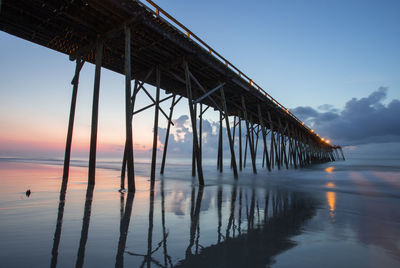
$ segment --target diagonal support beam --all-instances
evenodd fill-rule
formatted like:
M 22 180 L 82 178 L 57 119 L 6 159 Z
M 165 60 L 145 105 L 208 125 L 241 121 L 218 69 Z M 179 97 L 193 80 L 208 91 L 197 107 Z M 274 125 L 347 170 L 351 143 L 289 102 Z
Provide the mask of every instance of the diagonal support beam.
M 196 119 L 194 115 L 193 104 L 192 89 L 191 84 L 190 73 L 188 65 L 186 61 L 183 63 L 183 67 L 185 71 L 186 85 L 188 99 L 189 109 L 192 125 L 192 131 L 194 139 L 193 141 L 195 146 L 194 147 L 197 163 L 197 170 L 199 183 L 200 185 L 204 185 L 203 171 L 202 168 L 199 149 L 198 144 L 198 137 L 197 132 Z
M 205 93 L 207 93 L 207 91 L 205 89 L 200 83 L 194 75 L 189 71 L 189 73 L 190 77 L 201 90 L 202 91 Z M 222 112 L 222 110 L 218 104 L 216 103 L 214 99 L 213 99 L 209 96 L 206 97 L 215 105 L 215 106 L 218 110 Z
M 264 150 L 267 150 L 267 144 L 266 137 L 267 135 L 263 119 L 261 111 L 261 108 L 259 104 L 257 104 L 258 114 L 258 115 L 260 122 L 261 127 L 262 135 L 264 146 Z M 269 171 L 271 171 L 270 161 L 269 159 L 268 152 L 266 153 L 267 154 L 263 153 L 263 160 L 265 155 L 266 156 L 266 164 Z
M 224 112 L 226 116 L 225 115 L 225 120 L 228 138 L 230 147 L 232 163 L 233 170 L 234 174 L 234 178 L 236 179 L 238 178 L 238 174 L 237 169 L 236 160 L 235 156 L 233 139 L 232 139 L 230 127 L 229 122 L 228 113 L 225 96 L 223 87 L 222 89 L 221 87 L 221 95 Z
M 252 142 L 252 140 L 250 136 L 249 121 L 248 119 L 246 106 L 245 101 L 243 95 L 241 97 L 242 105 L 244 113 L 244 117 L 246 122 L 247 135 L 250 149 L 250 153 L 252 160 L 253 173 L 255 174 L 257 173 L 254 156 L 254 148 Z
M 150 99 L 152 100 L 153 104 L 155 104 L 158 108 L 160 112 L 164 115 L 166 119 L 170 121 L 169 117 L 168 116 L 163 110 L 160 106 L 159 108 L 159 99 L 158 101 L 154 100 L 154 99 L 148 91 L 142 86 L 141 88 Z
M 200 102 L 204 99 L 206 98 L 224 86 L 226 83 L 224 82 L 213 89 L 209 91 L 202 96 L 195 100 L 193 103 L 196 104 Z

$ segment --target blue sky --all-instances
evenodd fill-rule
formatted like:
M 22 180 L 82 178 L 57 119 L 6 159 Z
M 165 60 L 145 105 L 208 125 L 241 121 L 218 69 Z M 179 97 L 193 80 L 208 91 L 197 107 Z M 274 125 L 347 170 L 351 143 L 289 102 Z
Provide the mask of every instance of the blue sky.
M 341 111 L 352 98 L 359 100 L 366 98 L 381 87 L 386 88 L 385 98 L 379 101 L 381 105 L 387 105 L 396 99 L 400 99 L 400 1 L 312 1 L 245 1 L 199 1 L 165 0 L 156 2 L 254 80 L 285 106 L 290 108 L 310 107 L 316 110 L 323 104 L 329 104 Z M 9 154 L 20 145 L 17 153 L 55 149 L 58 154 L 64 146 L 72 85 L 70 83 L 74 70 L 74 63 L 70 62 L 67 56 L 0 32 L 0 135 L 0 154 Z M 122 76 L 103 69 L 100 94 L 99 144 L 119 153 L 124 139 L 124 80 Z M 86 148 L 89 140 L 89 132 L 94 70 L 93 65 L 87 64 L 82 71 L 78 96 L 74 148 Z M 134 119 L 135 142 L 145 148 L 152 142 L 147 133 L 151 132 L 153 111 L 150 110 Z M 177 118 L 187 113 L 187 104 L 182 102 L 173 118 Z M 145 96 L 141 95 L 138 100 L 139 105 L 143 106 L 149 103 Z M 209 120 L 217 119 L 216 114 L 208 113 Z M 50 143 L 49 148 L 42 146 L 43 139 Z M 165 126 L 165 120 L 160 116 L 161 127 Z M 84 155 L 87 149 L 81 149 Z

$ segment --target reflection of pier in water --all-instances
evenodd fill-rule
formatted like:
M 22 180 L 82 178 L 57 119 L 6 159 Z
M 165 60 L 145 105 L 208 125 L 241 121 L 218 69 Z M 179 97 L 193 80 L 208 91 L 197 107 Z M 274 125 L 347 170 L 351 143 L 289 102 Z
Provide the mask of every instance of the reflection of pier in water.
M 128 258 L 135 257 L 143 258 L 140 267 L 176 267 L 203 267 L 216 266 L 221 267 L 264 266 L 273 263 L 273 257 L 295 246 L 290 238 L 299 233 L 302 225 L 315 214 L 315 201 L 298 193 L 291 193 L 266 189 L 260 189 L 243 187 L 236 184 L 232 185 L 230 192 L 226 192 L 227 186 L 219 185 L 216 192 L 216 204 L 218 219 L 216 219 L 216 244 L 202 245 L 200 241 L 200 220 L 203 197 L 213 191 L 213 187 L 192 186 L 190 200 L 190 222 L 182 223 L 188 225 L 189 239 L 186 249 L 177 256 L 171 256 L 168 252 L 168 239 L 173 239 L 169 234 L 165 214 L 165 182 L 161 181 L 156 187 L 160 187 L 161 209 L 161 241 L 153 245 L 154 218 L 155 195 L 156 184 L 152 184 L 149 195 L 149 206 L 147 240 L 147 247 L 125 251 L 126 244 L 128 239 L 128 232 L 131 219 L 134 194 L 121 192 L 121 209 L 120 234 L 117 247 L 115 267 L 124 267 L 124 253 L 128 253 Z M 93 195 L 93 188 L 89 187 L 86 194 L 84 214 L 76 267 L 82 267 L 84 262 L 85 245 L 87 241 Z M 61 194 L 59 210 L 52 253 L 51 267 L 56 267 L 61 231 L 65 199 L 65 195 Z M 177 262 L 180 257 L 184 258 Z M 223 204 L 227 205 L 225 210 Z M 158 253 L 156 258 L 154 253 Z M 135 232 L 134 228 L 130 231 Z

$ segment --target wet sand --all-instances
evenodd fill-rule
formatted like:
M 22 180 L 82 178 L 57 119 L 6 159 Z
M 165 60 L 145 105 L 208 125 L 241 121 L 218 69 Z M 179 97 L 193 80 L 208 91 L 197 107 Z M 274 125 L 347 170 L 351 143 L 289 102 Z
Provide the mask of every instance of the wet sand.
M 66 196 L 60 194 L 62 167 L 56 162 L 49 165 L 48 161 L 19 161 L 3 159 L 0 163 L 0 253 L 1 267 L 124 267 L 176 267 L 349 267 L 400 267 L 400 170 L 396 161 L 392 163 L 362 160 L 353 160 L 318 165 L 299 170 L 285 170 L 269 173 L 259 168 L 259 175 L 252 175 L 249 166 L 236 183 L 227 164 L 223 174 L 219 174 L 213 165 L 205 168 L 206 187 L 200 187 L 192 178 L 190 165 L 168 165 L 164 177 L 158 177 L 152 189 L 148 176 L 150 170 L 147 164 L 137 165 L 136 190 L 134 195 L 119 191 L 119 163 L 99 163 L 97 171 L 95 189 L 87 188 L 87 167 L 72 167 Z M 30 188 L 32 192 L 28 198 L 24 192 Z

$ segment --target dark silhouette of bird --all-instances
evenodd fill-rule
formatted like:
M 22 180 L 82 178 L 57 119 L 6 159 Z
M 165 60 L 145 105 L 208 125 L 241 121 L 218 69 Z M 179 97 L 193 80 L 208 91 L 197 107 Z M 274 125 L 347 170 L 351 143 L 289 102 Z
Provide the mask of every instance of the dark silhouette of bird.
M 29 188 L 26 192 L 26 196 L 29 197 L 31 195 L 31 191 Z

